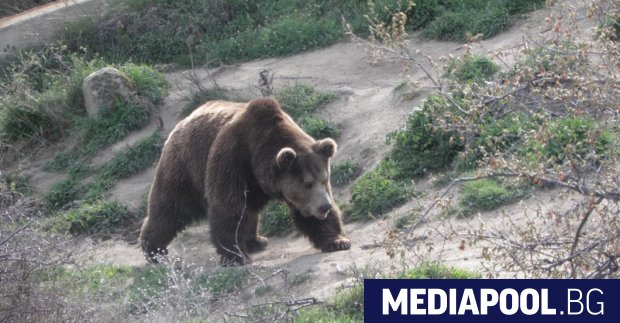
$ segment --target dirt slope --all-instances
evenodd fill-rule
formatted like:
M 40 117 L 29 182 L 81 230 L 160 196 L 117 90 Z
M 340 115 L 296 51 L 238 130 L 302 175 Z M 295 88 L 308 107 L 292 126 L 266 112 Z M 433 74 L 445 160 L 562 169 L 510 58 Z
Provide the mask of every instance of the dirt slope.
M 211 72 L 219 85 L 249 97 L 259 96 L 257 86 L 260 70 L 267 69 L 274 73 L 275 88 L 288 84 L 301 83 L 340 93 L 340 97 L 323 111 L 325 117 L 343 126 L 336 160 L 353 159 L 369 170 L 379 161 L 388 148 L 385 143 L 386 134 L 402 126 L 412 108 L 419 104 L 431 87 L 431 83 L 420 70 L 410 71 L 411 78 L 421 82 L 422 94 L 410 101 L 404 100 L 394 93 L 394 88 L 406 78 L 398 64 L 387 62 L 377 66 L 370 65 L 363 49 L 351 42 L 343 42 L 326 48 L 288 57 L 261 60 L 220 68 Z M 309 273 L 311 278 L 306 285 L 304 295 L 322 298 L 333 293 L 335 288 L 350 276 L 345 271 L 353 266 L 361 267 L 398 265 L 390 260 L 383 248 L 375 247 L 384 241 L 395 217 L 426 207 L 444 191 L 432 191 L 424 181 L 416 186 L 424 195 L 391 212 L 387 218 L 373 222 L 348 224 L 345 230 L 352 243 L 351 251 L 332 253 L 321 253 L 311 247 L 305 238 L 294 235 L 282 238 L 271 238 L 267 250 L 254 255 L 255 264 L 269 268 L 282 268 L 293 274 Z M 478 227 L 483 223 L 488 226 L 502 226 L 496 211 L 466 220 L 438 220 L 432 212 L 414 234 L 417 239 L 404 258 L 406 262 L 415 263 L 424 258 L 444 261 L 448 264 L 478 270 L 481 264 L 481 247 L 462 248 L 462 236 L 453 234 L 454 230 L 461 232 Z M 559 10 L 557 6 L 532 13 L 529 17 L 519 21 L 508 31 L 475 46 L 474 50 L 484 54 L 503 51 L 509 54 L 501 59 L 509 65 L 512 60 L 509 53 L 516 53 L 522 48 L 527 34 L 544 34 L 544 18 L 554 10 Z M 212 267 L 217 266 L 215 251 L 210 242 L 208 229 L 204 223 L 189 228 L 175 239 L 171 247 L 171 254 L 194 263 Z M 179 114 L 191 89 L 190 71 L 172 73 L 167 76 L 174 89 L 159 111 L 164 125 L 162 132 L 165 136 L 179 120 Z M 147 265 L 136 246 L 119 238 L 98 243 L 90 255 L 89 261 L 140 266 Z M 142 173 L 117 183 L 110 193 L 112 197 L 137 208 L 147 191 L 154 173 L 152 168 Z M 419 58 L 429 57 L 436 61 L 449 54 L 460 55 L 465 51 L 462 44 L 424 40 L 413 34 L 410 45 L 414 51 L 419 50 Z M 542 205 L 550 209 L 563 207 L 552 202 L 555 192 L 547 192 L 501 210 L 518 221 L 524 211 Z M 106 160 L 118 149 L 143 136 L 147 136 L 157 125 L 152 125 L 97 156 L 97 160 Z M 592 24 L 586 17 L 587 7 L 580 1 L 563 1 L 578 7 L 578 20 L 585 25 Z M 209 81 L 209 71 L 199 68 L 196 72 L 206 85 Z M 346 188 L 335 192 L 342 199 L 348 198 Z

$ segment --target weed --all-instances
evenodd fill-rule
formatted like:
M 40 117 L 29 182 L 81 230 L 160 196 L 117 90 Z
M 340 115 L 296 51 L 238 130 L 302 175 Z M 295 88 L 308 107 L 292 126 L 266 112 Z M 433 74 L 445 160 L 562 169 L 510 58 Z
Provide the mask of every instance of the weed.
M 103 200 L 99 200 L 94 202 L 88 202 L 81 205 L 78 208 L 70 210 L 59 215 L 54 226 L 57 230 L 69 232 L 74 235 L 78 235 L 86 233 L 91 234 L 116 228 L 126 223 L 131 216 L 126 206 L 116 202 L 110 202 Z
M 339 127 L 321 118 L 314 115 L 317 110 L 332 101 L 337 97 L 335 93 L 319 91 L 308 85 L 298 84 L 276 91 L 275 96 L 287 113 L 310 135 L 315 138 L 336 137 L 341 133 Z
M 363 284 L 357 284 L 350 288 L 344 289 L 335 294 L 330 300 L 328 306 L 316 307 L 300 310 L 297 314 L 294 321 L 299 322 L 326 322 L 363 322 L 364 294 Z
M 360 165 L 354 161 L 350 160 L 346 160 L 339 163 L 332 165 L 330 177 L 331 177 L 331 183 L 336 186 L 340 186 L 345 185 L 351 182 L 361 174 L 362 169 Z
M 410 215 L 403 215 L 396 218 L 393 225 L 395 229 L 399 230 L 404 228 L 411 224 L 412 220 Z
M 158 160 L 163 144 L 163 140 L 157 131 L 153 133 L 153 134 L 114 156 L 100 171 L 100 177 L 111 180 L 114 179 L 126 178 L 150 166 Z
M 459 200 L 459 204 L 462 209 L 462 215 L 468 215 L 477 210 L 484 211 L 491 210 L 514 201 L 520 195 L 518 190 L 513 187 L 509 187 L 493 179 L 481 179 L 465 183 L 461 189 L 461 195 Z
M 336 99 L 336 94 L 329 92 L 320 91 L 310 86 L 301 84 L 297 84 L 292 86 L 283 88 L 275 92 L 275 97 L 291 117 L 296 120 L 306 115 L 314 113 L 320 108 Z
M 461 83 L 477 81 L 478 82 L 490 79 L 499 70 L 499 66 L 486 57 L 475 55 L 466 55 L 462 57 L 450 60 L 446 66 L 446 74 Z
M 0 173 L 0 191 L 7 191 L 16 192 L 23 195 L 29 195 L 33 193 L 32 188 L 29 183 L 27 178 L 21 172 L 17 171 L 13 171 L 4 174 Z
M 285 204 L 278 202 L 270 202 L 266 208 L 261 218 L 260 225 L 260 232 L 266 236 L 282 236 L 292 232 L 294 227 L 293 222 L 289 214 L 289 209 Z
M 208 101 L 213 100 L 217 100 L 221 99 L 225 100 L 229 97 L 225 94 L 224 90 L 218 87 L 206 88 L 201 86 L 197 89 L 193 89 L 190 96 L 187 104 L 183 108 L 181 112 L 181 117 L 186 117 L 197 108 L 199 107 Z
M 607 156 L 613 155 L 618 146 L 616 135 L 611 130 L 599 125 L 594 118 L 588 117 L 569 117 L 552 120 L 546 125 L 540 128 L 539 133 L 523 145 L 522 150 L 522 155 L 527 157 L 534 163 L 549 160 L 553 163 L 557 164 L 561 164 L 568 160 L 584 160 L 591 164 L 594 164 Z
M 144 97 L 154 104 L 159 104 L 167 94 L 170 86 L 163 74 L 146 65 L 138 65 L 129 63 L 120 66 L 121 71 L 126 74 L 136 92 L 137 95 Z
M 80 195 L 82 193 L 80 184 L 78 179 L 73 176 L 69 176 L 68 178 L 53 185 L 49 192 L 44 196 L 44 202 L 51 207 L 56 209 L 61 208 L 70 203 L 76 200 Z
M 209 290 L 216 295 L 220 295 L 229 293 L 236 289 L 240 288 L 247 280 L 248 272 L 246 268 L 223 267 L 210 274 L 204 274 L 199 276 L 196 280 L 196 287 L 200 288 L 203 287 Z
M 121 139 L 131 131 L 143 127 L 148 121 L 149 116 L 146 110 L 129 102 L 121 101 L 117 101 L 115 105 L 108 110 L 102 113 L 97 119 L 93 120 L 89 118 L 82 118 L 79 123 L 79 127 L 83 130 L 82 143 L 87 155 L 95 152 L 99 149 L 107 146 Z
M 314 116 L 305 116 L 298 120 L 300 127 L 309 135 L 314 138 L 328 138 L 326 137 L 336 138 L 340 135 L 341 129 L 336 125 L 320 117 Z
M 499 1 L 493 0 L 470 0 L 457 2 L 448 0 L 440 1 L 416 1 L 416 5 L 410 15 L 417 19 L 412 19 L 414 28 L 426 27 L 422 33 L 425 37 L 443 40 L 451 40 L 466 41 L 468 34 L 472 35 L 481 34 L 486 38 L 491 37 L 506 29 L 512 22 L 512 16 L 534 10 L 543 6 L 544 0 L 522 0 L 518 1 L 504 0 Z
M 453 267 L 447 267 L 439 263 L 431 262 L 425 262 L 403 272 L 400 278 L 413 279 L 474 279 L 482 277 L 479 273 L 477 273 Z
M 351 198 L 352 206 L 345 209 L 348 220 L 367 220 L 370 218 L 382 215 L 396 206 L 403 204 L 412 193 L 408 185 L 393 179 L 394 164 L 389 162 L 383 161 L 376 169 L 362 176 L 351 189 L 352 196 Z
M 396 178 L 401 179 L 418 177 L 426 173 L 443 169 L 450 164 L 452 160 L 462 148 L 455 134 L 436 129 L 432 111 L 447 107 L 447 102 L 439 96 L 430 95 L 421 109 L 415 109 L 410 115 L 405 126 L 401 129 L 388 135 L 388 143 L 393 141 L 394 145 L 387 158 L 396 164 Z

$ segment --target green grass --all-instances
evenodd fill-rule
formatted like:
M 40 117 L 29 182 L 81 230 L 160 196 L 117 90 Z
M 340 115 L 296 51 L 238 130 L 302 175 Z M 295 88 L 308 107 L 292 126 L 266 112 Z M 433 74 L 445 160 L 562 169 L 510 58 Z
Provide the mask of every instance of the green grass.
M 494 75 L 499 71 L 499 66 L 487 57 L 476 55 L 466 55 L 462 57 L 453 59 L 449 61 L 446 67 L 446 75 L 447 75 L 462 83 L 471 82 L 478 82 L 490 79 Z
M 65 266 L 55 268 L 46 274 L 43 281 L 54 281 L 72 287 L 66 290 L 78 297 L 86 295 L 109 293 L 119 294 L 123 287 L 129 283 L 134 275 L 134 269 L 128 266 L 109 264 L 103 264 L 87 267 L 82 267 L 72 268 Z
M 376 169 L 363 175 L 355 184 L 351 189 L 351 205 L 344 209 L 345 216 L 348 221 L 367 220 L 382 216 L 393 208 L 406 202 L 412 194 L 412 189 L 409 184 L 394 179 L 395 167 L 393 163 L 383 161 Z
M 418 0 L 414 9 L 409 15 L 414 27 L 420 28 L 424 27 L 422 35 L 429 38 L 444 40 L 467 41 L 467 35 L 483 34 L 485 39 L 496 35 L 507 28 L 512 24 L 515 15 L 519 15 L 543 7 L 545 0 L 461 0 L 441 0 L 437 1 L 429 0 Z
M 60 154 L 48 164 L 48 168 L 61 170 L 67 167 L 72 167 L 68 177 L 64 180 L 55 184 L 45 196 L 44 200 L 52 209 L 59 209 L 74 201 L 82 199 L 88 202 L 92 202 L 104 198 L 105 193 L 112 187 L 115 180 L 129 177 L 153 165 L 159 158 L 163 144 L 163 140 L 157 131 L 151 135 L 115 155 L 111 160 L 99 169 L 84 169 L 83 161 L 71 159 L 73 155 L 65 153 Z M 80 180 L 88 175 L 94 175 L 93 181 L 85 185 L 80 184 Z
M 364 316 L 364 290 L 363 285 L 360 281 L 352 287 L 341 290 L 329 299 L 326 305 L 309 307 L 298 311 L 294 321 L 307 323 L 316 322 L 326 323 L 331 322 L 363 322 Z M 407 270 L 400 274 L 397 278 L 413 279 L 473 279 L 482 277 L 478 273 L 454 267 L 448 267 L 438 263 L 427 262 Z
M 314 138 L 337 137 L 340 133 L 340 128 L 336 125 L 329 122 L 320 117 L 316 116 L 316 112 L 323 107 L 337 98 L 335 93 L 320 91 L 310 86 L 301 84 L 285 87 L 276 91 L 275 96 L 284 109 L 300 126 L 307 133 Z
M 370 12 L 366 2 L 351 0 L 342 1 L 330 0 L 286 0 L 275 3 L 267 0 L 247 1 L 236 0 L 224 2 L 205 0 L 182 0 L 173 2 L 162 0 L 134 0 L 126 2 L 119 2 L 100 19 L 95 21 L 85 20 L 72 23 L 58 36 L 73 52 L 85 47 L 88 54 L 100 56 L 109 61 L 121 61 L 130 60 L 141 63 L 171 63 L 184 66 L 209 63 L 215 65 L 292 54 L 332 44 L 343 38 L 342 17 L 353 27 L 354 31 L 363 35 L 369 33 L 366 16 Z M 408 13 L 410 30 L 425 28 L 424 36 L 440 39 L 466 40 L 466 33 L 482 33 L 489 38 L 507 28 L 513 22 L 513 16 L 542 7 L 544 0 L 439 0 L 417 0 L 415 8 Z M 402 1 L 390 0 L 375 0 L 375 8 L 378 20 L 389 24 L 391 13 L 397 9 Z M 106 22 L 118 20 L 122 24 L 111 26 Z
M 195 282 L 195 288 L 205 288 L 217 295 L 221 295 L 229 293 L 237 289 L 241 288 L 248 278 L 248 273 L 247 268 L 239 267 L 223 267 L 218 269 L 214 272 L 209 274 L 203 274 L 198 276 Z
M 443 170 L 447 167 L 462 148 L 455 133 L 447 133 L 436 129 L 433 114 L 435 110 L 445 109 L 448 105 L 444 98 L 431 94 L 420 109 L 415 109 L 410 115 L 405 126 L 401 129 L 388 134 L 388 141 L 394 144 L 387 158 L 396 165 L 396 179 L 406 179 L 418 177 L 430 172 Z
M 181 117 L 185 117 L 187 116 L 196 109 L 208 101 L 213 100 L 225 100 L 229 99 L 224 90 L 218 87 L 214 87 L 206 88 L 201 87 L 197 89 L 193 89 L 187 103 L 183 108 L 181 112 Z
M 403 272 L 399 278 L 412 279 L 472 279 L 481 278 L 481 274 L 454 267 L 448 267 L 439 263 L 431 262 L 426 262 Z
M 363 322 L 364 296 L 363 284 L 357 284 L 350 288 L 344 289 L 336 293 L 328 302 L 327 306 L 313 307 L 300 310 L 294 320 L 295 322 L 306 323 L 351 322 Z
M 461 195 L 459 199 L 459 207 L 460 205 L 462 215 L 468 215 L 476 211 L 487 211 L 495 209 L 499 207 L 515 201 L 517 197 L 522 196 L 522 192 L 518 188 L 509 186 L 493 179 L 480 179 L 463 184 L 461 188 Z
M 264 211 L 260 221 L 260 233 L 266 236 L 283 236 L 293 231 L 294 225 L 289 213 L 289 209 L 285 204 L 278 202 L 270 202 Z
M 568 117 L 552 120 L 540 129 L 538 135 L 528 140 L 521 148 L 521 155 L 533 164 L 548 161 L 554 164 L 561 164 L 568 160 L 586 160 L 590 165 L 594 165 L 599 161 L 614 155 L 618 153 L 618 139 L 613 130 L 599 123 L 593 117 Z
M 99 176 L 102 178 L 111 180 L 128 177 L 137 173 L 153 165 L 159 158 L 164 142 L 158 132 L 154 132 L 153 134 L 114 156 L 101 170 Z
M 360 165 L 354 161 L 350 160 L 346 160 L 336 164 L 331 165 L 331 170 L 330 177 L 332 185 L 337 186 L 342 186 L 352 182 L 354 180 L 359 176 L 362 170 Z
M 56 230 L 62 232 L 68 232 L 75 236 L 83 234 L 91 234 L 103 231 L 108 231 L 125 225 L 131 217 L 127 207 L 117 202 L 109 202 L 102 199 L 97 201 L 84 203 L 78 207 L 60 214 L 54 221 L 53 225 Z

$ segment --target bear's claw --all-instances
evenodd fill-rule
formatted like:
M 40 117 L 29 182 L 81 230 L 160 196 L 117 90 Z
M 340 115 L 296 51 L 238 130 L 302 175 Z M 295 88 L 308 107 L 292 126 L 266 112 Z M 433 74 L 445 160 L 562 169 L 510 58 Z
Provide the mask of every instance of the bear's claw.
M 349 239 L 343 237 L 339 237 L 333 241 L 327 243 L 322 247 L 322 251 L 325 252 L 331 252 L 350 249 L 351 245 L 350 240 L 347 240 Z

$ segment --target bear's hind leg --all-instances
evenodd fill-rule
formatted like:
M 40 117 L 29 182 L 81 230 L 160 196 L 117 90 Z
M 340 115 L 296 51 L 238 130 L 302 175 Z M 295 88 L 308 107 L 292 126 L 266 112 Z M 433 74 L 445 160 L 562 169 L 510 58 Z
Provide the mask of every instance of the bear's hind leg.
M 176 236 L 182 230 L 195 219 L 205 216 L 204 208 L 198 203 L 190 199 L 178 197 L 175 199 L 164 200 L 163 203 L 156 199 L 151 199 L 149 206 L 149 213 L 142 227 L 140 237 L 140 245 L 147 259 L 151 263 L 158 263 L 156 257 L 167 254 L 167 247 Z

